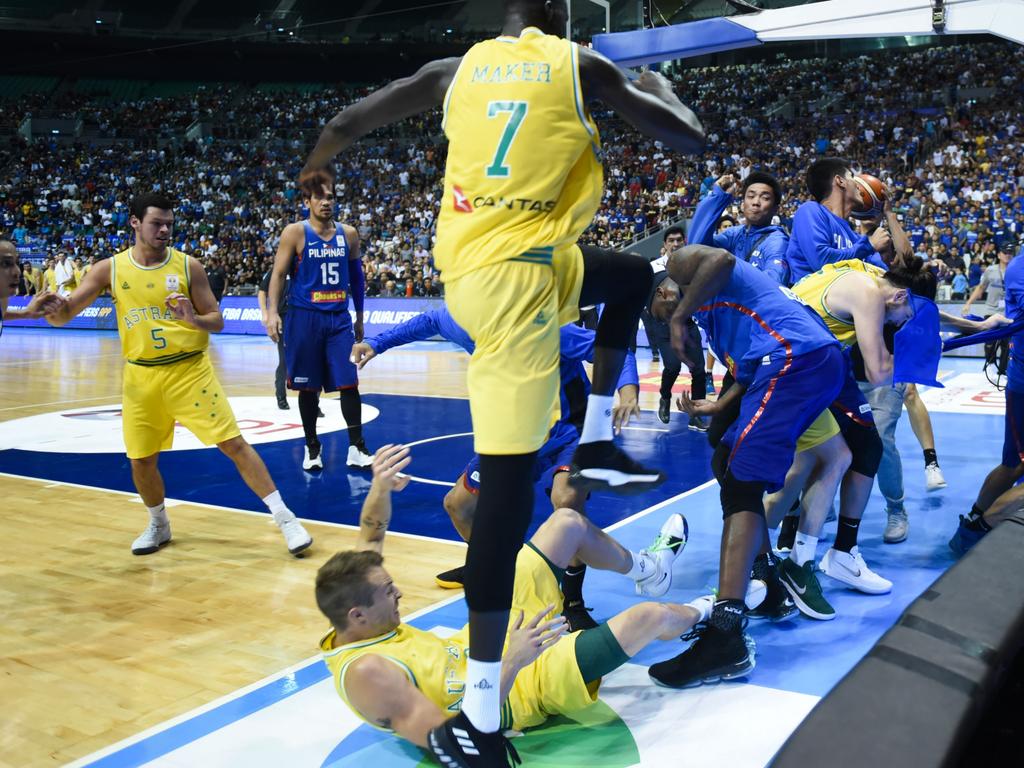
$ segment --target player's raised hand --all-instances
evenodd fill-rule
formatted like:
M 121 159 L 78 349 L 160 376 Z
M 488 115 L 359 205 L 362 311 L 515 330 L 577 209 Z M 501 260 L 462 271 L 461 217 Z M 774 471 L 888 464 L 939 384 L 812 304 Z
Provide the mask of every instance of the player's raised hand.
M 401 470 L 407 467 L 411 461 L 410 450 L 407 446 L 401 445 L 387 444 L 376 451 L 372 466 L 373 482 L 390 491 L 401 491 L 408 485 L 411 479 L 408 475 L 403 474 Z
M 716 180 L 716 184 L 725 192 L 734 196 L 737 194 L 738 190 L 737 179 L 736 175 L 728 172 Z
M 569 629 L 564 616 L 559 616 L 547 622 L 543 619 L 554 611 L 555 606 L 551 603 L 524 625 L 524 614 L 521 609 L 509 630 L 508 643 L 502 660 L 517 669 L 521 669 L 536 660 L 543 652 L 557 641 Z
M 45 290 L 34 295 L 22 313 L 30 317 L 36 318 L 58 314 L 68 304 L 67 299 L 59 294 L 48 290 Z
M 353 344 L 350 357 L 350 361 L 356 365 L 358 369 L 362 369 L 368 362 L 376 356 L 376 353 L 368 343 L 362 342 Z
M 165 300 L 165 304 L 177 320 L 181 320 L 191 325 L 195 326 L 195 312 L 190 298 L 179 292 L 173 292 L 168 295 Z
M 617 435 L 621 433 L 622 428 L 628 425 L 633 417 L 639 417 L 641 413 L 638 401 L 638 386 L 630 384 L 623 387 L 619 390 L 619 403 L 613 410 L 612 414 L 614 433 Z

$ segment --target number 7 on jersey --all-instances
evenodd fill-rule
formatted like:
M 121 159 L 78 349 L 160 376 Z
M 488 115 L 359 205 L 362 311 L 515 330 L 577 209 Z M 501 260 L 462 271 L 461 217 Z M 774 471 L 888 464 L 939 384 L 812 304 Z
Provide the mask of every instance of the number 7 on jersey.
M 528 103 L 524 101 L 490 101 L 488 105 L 488 118 L 492 119 L 503 113 L 508 113 L 509 117 L 490 165 L 485 170 L 486 177 L 494 178 L 510 177 L 510 168 L 505 162 L 512 143 L 528 111 Z

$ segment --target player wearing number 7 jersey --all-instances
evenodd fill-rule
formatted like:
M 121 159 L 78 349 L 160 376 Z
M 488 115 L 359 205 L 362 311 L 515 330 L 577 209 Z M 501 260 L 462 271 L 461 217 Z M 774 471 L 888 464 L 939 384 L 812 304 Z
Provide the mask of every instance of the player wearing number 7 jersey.
M 240 434 L 234 415 L 207 355 L 209 333 L 223 329 L 223 319 L 200 262 L 170 246 L 174 218 L 172 202 L 160 193 L 137 195 L 128 205 L 136 242 L 130 248 L 95 264 L 72 294 L 47 313 L 47 320 L 54 326 L 64 326 L 108 287 L 112 293 L 124 358 L 122 419 L 125 444 L 135 486 L 150 515 L 150 525 L 132 544 L 133 555 L 152 554 L 172 539 L 164 501 L 164 483 L 157 466 L 159 453 L 172 447 L 176 421 L 207 445 L 215 445 L 234 462 L 245 483 L 262 498 L 284 535 L 289 551 L 296 555 L 310 546 L 312 539 L 282 500 L 261 458 Z
M 449 143 L 434 257 L 446 287 L 446 303 L 453 318 L 476 343 L 467 378 L 476 452 L 480 455 L 481 485 L 464 577 L 470 629 L 468 676 L 461 717 L 444 724 L 432 741 L 435 754 L 447 766 L 500 765 L 485 756 L 498 741 L 500 662 L 512 596 L 516 556 L 530 521 L 533 502 L 532 479 L 537 453 L 559 413 L 559 327 L 577 318 L 584 264 L 576 241 L 597 210 L 604 189 L 599 136 L 586 104 L 598 98 L 641 130 L 679 152 L 697 152 L 704 146 L 704 132 L 696 115 L 678 100 L 669 81 L 650 71 L 631 82 L 623 71 L 598 53 L 561 38 L 569 15 L 566 0 L 506 0 L 502 36 L 473 45 L 463 58 L 430 62 L 412 77 L 396 81 L 342 111 L 327 124 L 305 166 L 304 176 L 324 168 L 336 154 L 373 129 L 442 105 L 443 127 Z M 651 487 L 665 479 L 663 473 L 640 466 L 613 444 L 611 415 L 615 385 L 650 289 L 652 274 L 644 258 L 623 253 L 607 260 L 590 281 L 600 286 L 595 301 L 606 305 L 595 337 L 594 374 L 579 445 L 571 463 L 570 482 L 578 487 L 633 491 Z
M 288 387 L 299 392 L 298 403 L 306 441 L 303 470 L 323 469 L 321 446 L 316 431 L 320 391 L 338 391 L 342 414 L 348 427 L 349 447 L 346 464 L 353 467 L 369 467 L 372 463 L 372 456 L 362 438 L 361 405 L 356 366 L 350 361 L 352 345 L 363 338 L 364 279 L 358 234 L 354 228 L 334 221 L 335 202 L 332 178 L 324 171 L 302 184 L 302 194 L 309 211 L 309 219 L 289 224 L 282 233 L 271 274 L 267 303 L 267 332 L 276 343 L 283 331 Z M 291 275 L 288 310 L 283 323 L 278 313 L 286 278 Z M 348 308 L 349 293 L 352 297 L 356 315 L 354 326 Z

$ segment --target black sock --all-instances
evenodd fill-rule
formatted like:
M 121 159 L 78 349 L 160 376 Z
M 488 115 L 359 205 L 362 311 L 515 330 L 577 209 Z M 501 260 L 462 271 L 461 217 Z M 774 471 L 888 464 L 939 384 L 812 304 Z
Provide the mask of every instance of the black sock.
M 363 442 L 361 418 L 361 398 L 358 388 L 352 387 L 340 390 L 339 397 L 342 415 L 348 427 L 349 444 L 359 447 L 363 447 Z
M 795 537 L 799 524 L 799 517 L 795 515 L 787 515 L 783 520 L 781 526 L 779 536 L 780 539 L 790 539 Z
M 980 509 L 977 504 L 973 504 L 968 519 L 972 521 L 982 517 L 984 513 L 984 510 Z
M 743 600 L 730 599 L 728 600 L 720 600 L 715 603 L 709 620 L 709 624 L 720 631 L 732 633 L 739 633 L 742 628 L 742 620 L 747 607 Z
M 966 522 L 965 527 L 974 531 L 984 533 L 992 530 L 992 526 L 988 524 L 982 516 L 977 516 L 979 517 L 971 518 Z
M 835 550 L 849 553 L 857 544 L 858 531 L 860 523 L 860 519 L 855 519 L 839 515 L 837 533 L 834 545 Z
M 562 583 L 562 590 L 564 597 L 564 604 L 566 608 L 577 604 L 582 605 L 583 603 L 582 587 L 586 572 L 586 565 L 581 563 L 578 567 L 570 565 L 565 571 Z
M 776 566 L 778 561 L 772 552 L 756 555 L 753 565 L 752 574 L 753 578 L 764 581 L 767 585 L 778 579 Z
M 924 449 L 923 452 L 924 457 L 924 461 L 927 466 L 931 464 L 938 464 L 937 459 L 937 452 L 933 449 Z
M 312 452 L 315 447 L 318 451 L 319 441 L 317 435 L 316 425 L 319 405 L 319 393 L 311 391 L 300 391 L 298 395 L 298 405 L 307 446 Z

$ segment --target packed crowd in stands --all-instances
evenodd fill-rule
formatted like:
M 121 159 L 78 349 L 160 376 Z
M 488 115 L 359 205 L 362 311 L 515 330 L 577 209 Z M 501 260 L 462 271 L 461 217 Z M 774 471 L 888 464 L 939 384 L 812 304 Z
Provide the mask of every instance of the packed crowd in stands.
M 702 155 L 685 157 L 664 150 L 606 112 L 595 113 L 602 135 L 607 184 L 604 201 L 584 241 L 619 248 L 635 238 L 687 215 L 720 175 L 762 169 L 779 177 L 785 194 L 780 223 L 788 224 L 805 193 L 802 172 L 816 155 L 843 155 L 884 180 L 917 250 L 955 294 L 975 285 L 1000 248 L 1015 250 L 1024 233 L 1024 162 L 1016 136 L 1021 128 L 1019 72 L 1024 49 L 1000 42 L 880 53 L 849 59 L 819 59 L 681 70 L 676 77 L 680 97 L 704 119 L 709 145 Z M 141 189 L 160 189 L 176 199 L 176 245 L 225 273 L 228 292 L 251 292 L 272 260 L 282 228 L 305 214 L 294 181 L 322 121 L 370 90 L 368 85 L 344 89 L 298 86 L 294 89 L 207 86 L 182 95 L 116 100 L 107 94 L 62 89 L 57 97 L 34 95 L 0 105 L 6 114 L 79 114 L 88 136 L 104 140 L 71 144 L 43 140 L 28 144 L 16 138 L 0 150 L 0 233 L 34 253 L 65 252 L 85 265 L 125 247 L 129 236 L 127 200 Z M 445 154 L 436 112 L 363 140 L 340 157 L 337 169 L 338 218 L 359 228 L 369 295 L 396 296 L 438 295 L 442 289 L 431 259 L 433 225 L 439 201 Z M 186 129 L 207 124 L 206 139 L 184 140 Z M 955 96 L 965 89 L 993 89 L 976 100 Z

